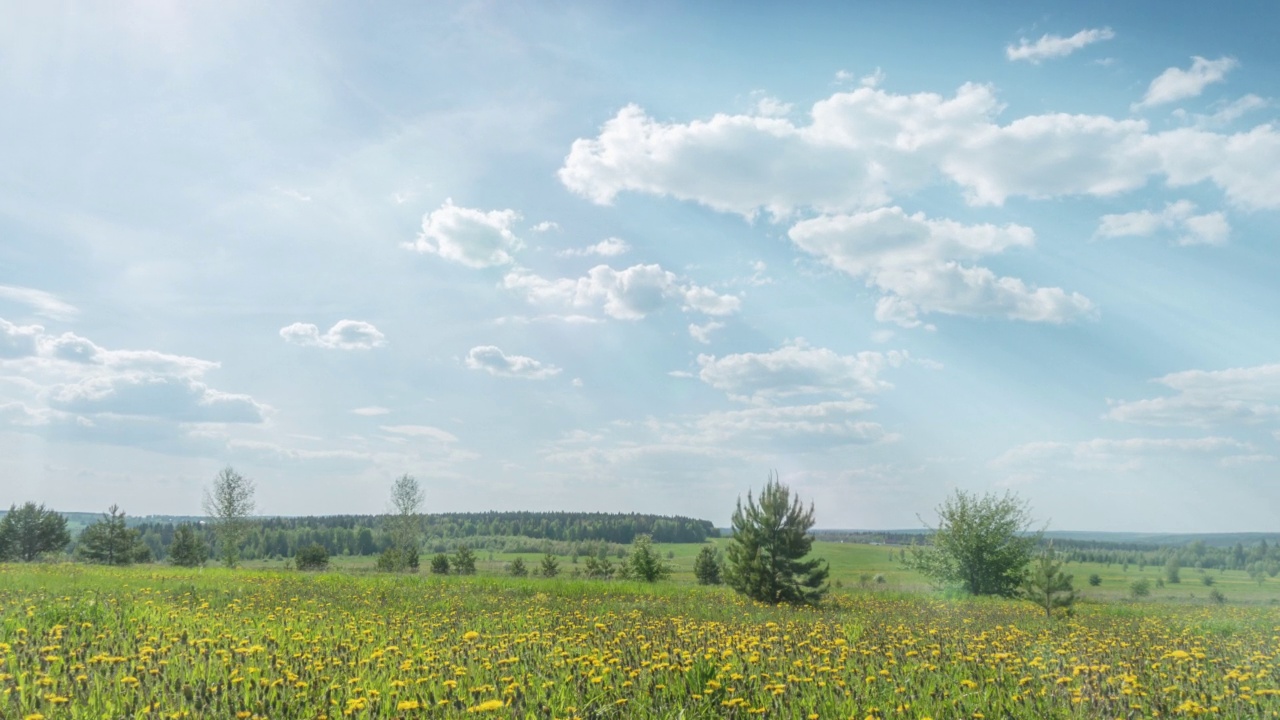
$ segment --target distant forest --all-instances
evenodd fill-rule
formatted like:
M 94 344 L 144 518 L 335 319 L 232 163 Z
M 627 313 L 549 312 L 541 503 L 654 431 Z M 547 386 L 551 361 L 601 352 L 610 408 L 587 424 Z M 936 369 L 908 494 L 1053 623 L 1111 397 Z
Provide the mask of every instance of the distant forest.
M 627 514 L 552 512 L 431 513 L 422 517 L 426 549 L 433 552 L 451 550 L 463 544 L 475 550 L 484 549 L 501 552 L 543 552 L 551 548 L 561 554 L 597 554 L 602 546 L 630 544 L 637 535 L 648 534 L 658 543 L 700 543 L 719 534 L 712 522 L 684 517 Z M 393 543 L 386 527 L 388 516 L 339 515 L 335 516 L 254 519 L 243 550 L 244 559 L 291 558 L 299 548 L 318 542 L 332 555 L 376 556 Z M 164 559 L 180 521 L 134 521 L 128 524 L 136 529 L 157 560 Z M 213 543 L 212 529 L 203 525 L 195 524 L 206 543 Z
M 1083 536 L 1087 533 L 1045 533 L 1040 544 L 1052 546 L 1066 562 L 1088 562 L 1122 566 L 1126 571 L 1131 565 L 1141 570 L 1149 566 L 1185 568 L 1200 570 L 1246 570 L 1258 576 L 1276 577 L 1280 572 L 1280 542 L 1272 535 L 1259 533 L 1150 536 L 1154 541 L 1127 540 L 1124 533 L 1097 534 L 1115 539 L 1082 539 L 1071 535 Z M 886 532 L 818 530 L 813 533 L 817 539 L 830 542 L 851 542 L 887 546 L 891 559 L 904 559 L 912 544 L 928 544 L 929 532 L 890 531 Z

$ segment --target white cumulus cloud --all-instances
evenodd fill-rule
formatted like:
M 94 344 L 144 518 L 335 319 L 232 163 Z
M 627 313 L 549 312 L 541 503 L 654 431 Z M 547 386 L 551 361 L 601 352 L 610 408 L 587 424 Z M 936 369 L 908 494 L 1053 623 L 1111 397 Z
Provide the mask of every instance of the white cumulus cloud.
M 1226 242 L 1230 233 L 1230 225 L 1223 212 L 1195 214 L 1196 204 L 1186 200 L 1169 203 L 1161 212 L 1143 211 L 1120 214 L 1110 214 L 1102 216 L 1096 235 L 1105 238 L 1129 236 L 1149 236 L 1161 231 L 1170 231 L 1177 234 L 1176 242 L 1180 245 L 1219 245 Z
M 624 240 L 614 237 L 610 237 L 592 245 L 582 248 L 567 249 L 559 252 L 558 255 L 563 257 L 586 256 L 613 257 L 624 254 L 631 250 L 631 246 Z
M 1191 426 L 1206 427 L 1234 423 L 1253 423 L 1280 419 L 1280 363 L 1215 371 L 1189 370 L 1169 374 L 1152 381 L 1173 390 L 1176 394 L 1133 401 L 1111 401 L 1107 418 L 1128 423 L 1162 426 Z
M 521 378 L 533 380 L 547 379 L 560 373 L 561 369 L 526 356 L 505 354 L 501 349 L 495 346 L 478 346 L 471 349 L 465 359 L 466 366 L 471 369 L 484 371 L 495 376 Z
M 1199 96 L 1208 85 L 1223 81 L 1229 71 L 1237 67 L 1239 63 L 1232 57 L 1223 57 L 1213 61 L 1194 55 L 1191 68 L 1184 70 L 1180 68 L 1168 68 L 1151 82 L 1142 100 L 1133 106 L 1135 110 L 1178 101 L 1187 98 Z
M 441 207 L 424 216 L 422 223 L 422 231 L 414 242 L 404 244 L 410 249 L 439 256 L 472 268 L 483 268 L 510 264 L 514 260 L 512 253 L 522 248 L 522 241 L 512 232 L 512 227 L 521 215 L 512 209 L 485 211 L 454 205 L 451 199 L 447 199 Z
M 1050 34 L 1046 34 L 1036 41 L 1032 42 L 1025 38 L 1021 38 L 1018 44 L 1006 46 L 1006 56 L 1011 62 L 1020 60 L 1036 63 L 1046 59 L 1065 57 L 1088 45 L 1114 38 L 1116 34 L 1109 28 L 1083 29 L 1068 38 Z
M 695 340 L 703 344 L 709 344 L 711 333 L 726 326 L 724 324 L 713 320 L 701 325 L 691 323 L 688 327 L 689 334 Z
M 705 383 L 735 398 L 761 402 L 770 402 L 783 398 L 807 395 L 832 395 L 848 397 L 879 391 L 890 386 L 878 376 L 885 368 L 902 366 L 908 359 L 907 354 L 895 351 L 886 353 L 866 351 L 851 355 L 841 355 L 830 349 L 813 347 L 800 338 L 779 348 L 764 353 L 738 353 L 718 357 L 704 354 L 698 356 L 699 378 Z
M 352 320 L 340 320 L 322 335 L 315 324 L 297 322 L 283 328 L 279 332 L 280 336 L 289 343 L 305 346 L 345 350 L 366 350 L 385 345 L 385 336 L 373 325 L 367 322 Z
M 1042 199 L 1074 195 L 1113 195 L 1141 188 L 1156 176 L 1173 188 L 1211 180 L 1233 203 L 1251 209 L 1280 207 L 1280 131 L 1268 124 L 1230 135 L 1192 127 L 1152 134 L 1146 120 L 1070 113 L 1031 114 L 1000 124 L 995 121 L 1003 108 L 990 86 L 967 82 L 950 98 L 933 93 L 895 94 L 874 86 L 838 92 L 812 105 L 808 124 L 750 114 L 720 114 L 686 123 L 657 121 L 632 104 L 605 123 L 596 137 L 576 139 L 558 174 L 566 188 L 595 202 L 608 205 L 621 192 L 638 192 L 693 201 L 717 210 L 752 217 L 764 211 L 779 219 L 804 210 L 829 214 L 861 211 L 891 204 L 894 197 L 943 180 L 956 184 L 971 205 L 997 205 L 1014 196 Z
M 709 288 L 690 283 L 655 264 L 633 266 L 619 271 L 605 265 L 597 265 L 581 278 L 547 279 L 524 270 L 515 271 L 506 275 L 503 281 L 504 287 L 523 296 L 530 302 L 541 304 L 556 304 L 580 308 L 601 305 L 605 314 L 616 319 L 637 320 L 669 307 L 716 316 L 732 314 L 739 309 L 741 301 L 737 296 L 719 294 Z
M 950 220 L 930 220 L 920 213 L 910 215 L 895 206 L 857 214 L 823 216 L 799 222 L 787 234 L 798 247 L 883 293 L 876 310 L 876 318 L 909 327 L 921 325 L 920 314 L 937 313 L 978 317 L 991 316 L 1028 321 L 1060 323 L 1091 316 L 1095 308 L 1086 297 L 1057 288 L 1036 288 L 1016 278 L 998 276 L 987 268 L 966 264 L 980 257 L 1034 244 L 1034 233 L 1023 225 L 966 225 Z

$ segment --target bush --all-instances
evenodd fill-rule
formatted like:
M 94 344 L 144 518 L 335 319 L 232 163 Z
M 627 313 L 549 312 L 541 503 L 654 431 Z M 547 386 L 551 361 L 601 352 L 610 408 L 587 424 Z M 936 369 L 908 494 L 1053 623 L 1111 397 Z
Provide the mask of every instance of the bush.
M 295 564 L 298 570 L 324 570 L 328 568 L 330 559 L 328 550 L 322 545 L 318 543 L 312 543 L 299 549 L 295 557 Z
M 920 572 L 938 586 L 960 586 L 971 595 L 992 595 L 1011 597 L 1017 595 L 1040 534 L 1031 532 L 1030 512 L 1027 505 L 1012 494 L 979 496 L 959 489 L 937 509 L 939 524 L 926 546 L 913 546 L 908 566 Z
M 419 568 L 419 556 L 416 548 L 403 549 L 392 547 L 383 551 L 379 556 L 376 566 L 378 570 L 390 572 L 417 572 Z
M 1201 580 L 1202 584 L 1206 586 L 1211 586 L 1215 583 L 1215 578 L 1207 574 L 1203 576 L 1202 575 Z
M 517 557 L 508 564 L 508 573 L 514 577 L 524 577 L 528 575 L 528 570 L 522 558 Z
M 642 534 L 635 537 L 632 550 L 626 561 L 629 576 L 634 579 L 652 583 L 670 576 L 671 569 L 661 561 L 660 556 L 653 550 L 651 536 Z
M 1129 589 L 1131 596 L 1136 599 L 1144 598 L 1150 596 L 1151 592 L 1151 583 L 1145 578 L 1131 582 Z
M 1097 587 L 1101 585 L 1102 579 L 1099 574 L 1093 573 L 1088 578 L 1088 584 L 1093 587 Z
M 615 569 L 613 563 L 609 560 L 607 556 L 588 556 L 585 562 L 585 574 L 587 578 L 608 580 L 614 575 Z
M 1215 588 L 1210 591 L 1209 598 L 1216 604 L 1224 604 L 1226 601 L 1226 597 L 1221 591 Z
M 443 553 L 438 553 L 431 558 L 430 571 L 433 574 L 447 575 L 450 571 L 450 561 L 448 556 Z

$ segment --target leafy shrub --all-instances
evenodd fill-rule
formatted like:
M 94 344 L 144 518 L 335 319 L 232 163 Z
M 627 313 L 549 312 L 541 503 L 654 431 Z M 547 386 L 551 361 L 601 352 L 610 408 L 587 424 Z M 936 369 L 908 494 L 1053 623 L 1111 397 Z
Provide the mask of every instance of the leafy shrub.
M 1102 579 L 1100 575 L 1095 573 L 1088 576 L 1088 584 L 1093 587 L 1097 587 L 1101 585 Z
M 329 552 L 324 546 L 318 543 L 313 543 L 299 549 L 295 557 L 295 563 L 298 570 L 324 570 L 328 568 L 330 560 Z
M 1151 593 L 1151 584 L 1147 579 L 1143 578 L 1135 581 L 1131 583 L 1129 588 L 1131 596 L 1136 599 L 1148 597 Z
M 508 564 L 508 573 L 514 577 L 524 577 L 528 575 L 528 570 L 522 558 L 517 557 Z

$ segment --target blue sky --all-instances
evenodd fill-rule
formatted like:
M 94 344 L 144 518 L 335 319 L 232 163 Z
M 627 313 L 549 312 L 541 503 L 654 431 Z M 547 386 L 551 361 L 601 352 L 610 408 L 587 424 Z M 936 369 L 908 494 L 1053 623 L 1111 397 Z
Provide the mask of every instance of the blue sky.
M 7 4 L 0 34 L 0 399 L 0 504 L 36 499 L 64 510 L 98 510 L 116 502 L 131 514 L 198 512 L 202 488 L 228 463 L 257 481 L 259 511 L 276 515 L 384 512 L 392 479 L 407 471 L 424 483 L 430 511 L 561 509 L 687 514 L 727 523 L 734 501 L 776 469 L 828 527 L 915 527 L 952 489 L 1019 493 L 1053 529 L 1185 531 L 1280 530 L 1280 281 L 1276 226 L 1280 204 L 1280 55 L 1270 34 L 1280 18 L 1275 4 L 1093 3 L 970 6 L 936 3 L 747 8 L 744 4 L 503 4 L 177 3 Z

